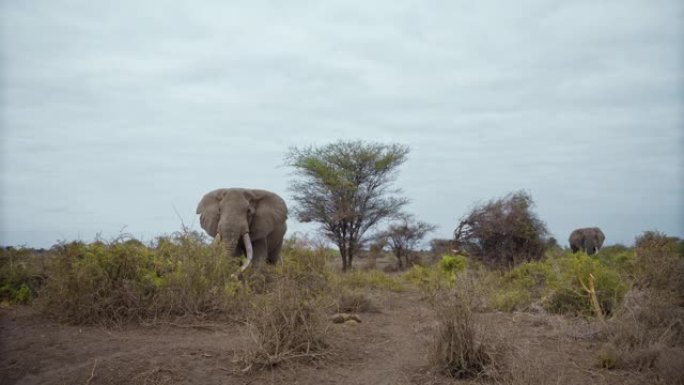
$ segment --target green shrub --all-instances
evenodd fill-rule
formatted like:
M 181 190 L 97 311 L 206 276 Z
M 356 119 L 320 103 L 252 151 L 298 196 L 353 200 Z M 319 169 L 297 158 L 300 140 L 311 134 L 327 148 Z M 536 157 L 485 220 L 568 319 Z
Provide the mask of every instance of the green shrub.
M 118 240 L 111 243 L 97 242 L 90 244 L 75 242 L 55 246 L 48 270 L 48 278 L 44 287 L 40 294 L 40 306 L 45 313 L 61 321 L 78 324 L 92 323 L 116 324 L 138 319 L 143 315 L 145 307 L 153 297 L 155 285 L 148 279 L 153 259 L 152 251 L 139 244 Z
M 636 255 L 634 250 L 621 245 L 615 245 L 603 248 L 596 254 L 592 257 L 599 260 L 602 264 L 631 277 L 634 273 L 636 268 Z
M 389 290 L 396 292 L 401 292 L 406 290 L 405 286 L 397 278 L 377 270 L 371 270 L 365 271 L 359 270 L 355 270 L 340 275 L 337 277 L 339 285 L 351 288 L 365 288 Z
M 45 257 L 40 255 L 36 255 L 31 249 L 7 247 L 0 249 L 0 302 L 7 302 L 15 304 L 27 304 L 33 299 L 44 281 L 43 261 Z
M 589 294 L 584 287 L 589 285 L 590 276 L 592 276 L 597 298 L 603 312 L 611 312 L 622 300 L 627 290 L 628 286 L 618 272 L 603 264 L 599 260 L 582 253 L 568 255 L 558 261 L 559 265 L 559 275 L 556 285 L 544 299 L 543 304 L 546 309 L 553 312 L 590 315 L 594 313 Z
M 466 270 L 467 266 L 467 261 L 465 257 L 461 255 L 454 255 L 444 254 L 441 258 L 435 265 L 429 266 L 424 266 L 414 265 L 402 275 L 403 280 L 411 284 L 428 293 L 432 293 L 441 289 L 452 287 L 458 274 Z
M 523 310 L 530 306 L 533 302 L 543 300 L 544 297 L 558 285 L 558 275 L 552 263 L 548 261 L 540 261 L 536 262 L 527 262 L 520 265 L 505 274 L 498 279 L 497 289 L 493 290 L 490 296 L 490 305 L 499 310 L 506 311 Z
M 595 314 L 590 295 L 584 287 L 589 285 L 590 274 L 592 276 L 597 298 L 604 313 L 609 313 L 619 305 L 628 287 L 623 270 L 629 270 L 633 255 L 627 250 L 612 254 L 606 254 L 594 258 L 582 253 L 565 255 L 541 261 L 524 263 L 501 276 L 495 284 L 497 288 L 489 296 L 490 306 L 503 311 L 523 310 L 535 302 L 540 302 L 542 306 L 551 312 L 590 315 Z
M 454 276 L 460 272 L 465 270 L 468 266 L 466 257 L 462 255 L 454 255 L 444 254 L 440 260 L 437 265 L 441 271 L 448 275 Z
M 203 241 L 203 237 L 191 232 L 181 232 L 169 237 L 159 238 L 150 261 L 151 266 L 144 278 L 152 283 L 156 291 L 155 300 L 149 309 L 156 316 L 179 316 L 190 315 L 204 317 L 213 314 L 236 312 L 240 313 L 243 309 L 235 305 L 236 296 L 243 294 L 245 289 L 234 275 L 239 269 L 240 260 L 229 255 L 222 244 L 215 242 L 207 245 Z
M 518 287 L 507 287 L 509 288 L 504 288 L 494 291 L 490 296 L 489 300 L 492 307 L 498 310 L 509 312 L 526 309 L 533 301 L 530 291 L 526 289 Z
M 416 265 L 414 265 L 401 276 L 403 280 L 429 294 L 441 289 L 451 287 L 453 283 L 453 276 L 447 275 L 441 270 L 433 266 L 427 267 Z M 452 278 L 450 281 L 449 277 Z
M 81 242 L 63 243 L 53 248 L 47 270 L 48 280 L 39 294 L 39 306 L 47 315 L 63 322 L 75 324 L 88 324 L 95 323 L 114 325 L 151 319 L 184 316 L 205 317 L 245 310 L 234 305 L 245 290 L 234 275 L 238 268 L 239 260 L 228 256 L 224 247 L 218 243 L 206 244 L 201 234 L 185 231 L 169 237 L 158 238 L 154 246 L 149 247 L 134 239 L 121 238 L 110 242 L 97 241 L 89 244 Z
M 301 244 L 297 247 L 289 247 L 284 251 L 282 263 L 278 265 L 277 272 L 281 275 L 283 275 L 302 283 L 302 288 L 317 294 L 323 293 L 329 289 L 333 274 L 332 270 L 329 266 L 329 262 L 335 258 L 335 253 L 329 249 L 319 245 L 315 245 L 309 244 Z

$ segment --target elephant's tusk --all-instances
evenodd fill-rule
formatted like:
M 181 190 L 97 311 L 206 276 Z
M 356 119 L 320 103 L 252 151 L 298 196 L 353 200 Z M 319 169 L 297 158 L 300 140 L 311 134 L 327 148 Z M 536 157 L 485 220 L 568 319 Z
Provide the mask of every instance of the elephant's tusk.
M 253 258 L 253 250 L 250 237 L 249 238 L 249 233 L 245 233 L 243 236 L 243 241 L 246 253 L 247 258 L 245 262 L 242 266 L 240 270 L 241 272 L 245 270 L 250 264 Z
M 215 242 L 220 243 L 221 241 L 221 237 L 220 233 L 217 233 L 214 239 Z

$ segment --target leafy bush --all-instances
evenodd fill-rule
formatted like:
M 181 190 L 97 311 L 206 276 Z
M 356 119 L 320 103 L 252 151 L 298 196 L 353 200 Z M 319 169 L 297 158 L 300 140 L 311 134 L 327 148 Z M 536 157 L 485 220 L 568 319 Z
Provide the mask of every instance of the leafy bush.
M 450 280 L 448 275 L 434 265 L 427 267 L 418 265 L 414 265 L 411 269 L 407 270 L 402 276 L 403 280 L 417 287 L 428 294 L 433 294 L 439 290 L 453 286 L 453 278 Z
M 633 276 L 636 268 L 636 257 L 634 249 L 630 249 L 620 245 L 615 245 L 611 246 L 605 247 L 592 257 L 599 260 L 604 265 L 620 272 L 628 276 Z
M 628 287 L 619 273 L 584 253 L 569 254 L 564 258 L 559 260 L 558 278 L 557 285 L 544 300 L 542 305 L 551 312 L 590 315 L 595 313 L 596 309 L 593 309 L 590 295 L 586 290 L 589 285 L 589 280 L 592 279 L 599 305 L 604 313 L 610 313 L 621 302 Z
M 589 280 L 592 276 L 592 282 L 599 305 L 603 314 L 612 312 L 621 302 L 628 286 L 620 270 L 612 266 L 625 267 L 618 260 L 608 258 L 605 264 L 601 259 L 590 257 L 583 253 L 566 254 L 562 257 L 535 262 L 524 263 L 499 277 L 495 283 L 496 289 L 491 292 L 489 300 L 492 307 L 503 311 L 524 310 L 535 302 L 541 304 L 545 309 L 556 313 L 590 315 L 596 315 L 596 310 L 592 305 L 592 298 L 589 292 Z
M 175 317 L 188 315 L 202 317 L 241 311 L 233 305 L 245 289 L 232 274 L 237 271 L 239 261 L 229 256 L 220 244 L 206 244 L 202 235 L 188 231 L 157 239 L 156 245 L 149 247 L 134 239 L 119 238 L 110 242 L 97 241 L 89 244 L 81 242 L 63 243 L 53 248 L 47 271 L 48 280 L 39 294 L 39 306 L 47 315 L 63 322 L 78 324 L 98 323 L 112 325 L 158 318 Z
M 490 306 L 496 309 L 503 311 L 510 312 L 518 310 L 523 310 L 529 307 L 533 300 L 533 298 L 529 290 L 518 287 L 510 287 L 494 291 L 490 296 Z
M 401 292 L 407 290 L 398 279 L 383 272 L 375 270 L 361 271 L 363 270 L 355 270 L 341 275 L 337 277 L 337 284 L 344 287 L 355 288 L 365 288 L 389 290 L 396 292 Z
M 476 207 L 462 219 L 454 232 L 454 243 L 456 248 L 470 256 L 483 262 L 492 267 L 503 268 L 510 268 L 522 262 L 543 259 L 546 244 L 547 230 L 545 225 L 532 210 L 534 203 L 531 196 L 525 192 L 520 191 Z
M 509 272 L 505 273 L 500 279 L 497 289 L 493 291 L 490 300 L 491 307 L 504 311 L 524 310 L 534 302 L 543 300 L 546 295 L 558 286 L 558 275 L 551 262 L 546 261 L 523 263 Z
M 154 301 L 147 306 L 151 317 L 188 316 L 203 317 L 225 313 L 239 313 L 244 310 L 236 302 L 246 289 L 233 274 L 238 271 L 240 260 L 230 256 L 221 243 L 205 244 L 203 235 L 185 231 L 166 237 L 157 238 L 156 244 L 151 250 L 151 270 L 147 271 L 145 278 L 153 283 L 155 291 Z
M 456 255 L 444 254 L 437 264 L 439 269 L 447 275 L 453 276 L 466 269 L 468 265 L 466 257 L 462 255 Z
M 76 324 L 101 322 L 107 324 L 115 324 L 140 319 L 143 315 L 146 305 L 151 302 L 154 295 L 155 283 L 150 278 L 154 259 L 151 251 L 138 243 L 118 240 L 111 243 L 97 242 L 90 244 L 75 242 L 59 245 L 54 248 L 48 271 L 48 278 L 44 287 L 40 294 L 40 305 L 44 312 L 58 320 Z
M 445 254 L 437 263 L 431 266 L 423 266 L 415 265 L 402 275 L 403 280 L 419 288 L 428 294 L 433 294 L 439 290 L 452 287 L 458 274 L 466 270 L 467 266 L 467 261 L 465 257 L 460 255 L 453 255 Z
M 289 247 L 284 250 L 283 255 L 283 263 L 279 264 L 277 270 L 280 275 L 284 275 L 302 283 L 302 288 L 312 292 L 320 294 L 329 290 L 330 282 L 333 278 L 333 274 L 332 270 L 329 266 L 329 262 L 335 258 L 335 251 L 318 244 L 308 242 L 299 244 L 295 247 Z
M 35 255 L 31 249 L 7 247 L 0 249 L 0 302 L 7 302 L 15 304 L 25 304 L 30 302 L 35 296 L 44 281 L 44 269 L 42 265 L 43 256 Z

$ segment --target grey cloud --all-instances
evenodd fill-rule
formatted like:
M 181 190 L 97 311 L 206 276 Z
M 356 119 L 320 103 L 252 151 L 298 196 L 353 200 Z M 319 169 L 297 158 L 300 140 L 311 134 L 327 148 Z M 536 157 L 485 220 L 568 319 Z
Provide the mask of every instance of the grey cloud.
M 411 208 L 421 219 L 441 225 L 437 236 L 449 236 L 457 218 L 474 203 L 518 189 L 528 189 L 538 202 L 538 209 L 560 240 L 574 226 L 595 223 L 606 227 L 609 241 L 630 242 L 638 231 L 655 227 L 684 236 L 682 164 L 684 83 L 681 23 L 684 7 L 676 1 L 661 0 L 651 3 L 632 0 L 620 2 L 477 1 L 421 2 L 414 1 L 346 2 L 235 2 L 109 3 L 32 1 L 6 2 L 2 5 L 2 112 L 2 216 L 0 242 L 48 244 L 59 237 L 119 232 L 121 227 L 148 237 L 179 229 L 174 207 L 191 224 L 197 198 L 209 189 L 232 185 L 266 187 L 285 193 L 290 171 L 282 163 L 288 146 L 326 143 L 340 138 L 402 142 L 413 150 L 397 181 L 412 200 Z M 70 210 L 45 216 L 56 207 Z M 292 230 L 310 228 L 293 222 Z

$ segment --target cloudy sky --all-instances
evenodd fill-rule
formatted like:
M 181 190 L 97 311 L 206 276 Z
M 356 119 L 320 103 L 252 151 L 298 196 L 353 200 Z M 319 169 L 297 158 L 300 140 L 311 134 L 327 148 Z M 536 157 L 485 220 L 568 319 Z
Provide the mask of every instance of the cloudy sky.
M 636 235 L 649 228 L 684 237 L 684 3 L 679 0 L 561 1 L 202 1 L 83 1 L 25 0 L 1 2 L 0 108 L 1 128 L 0 244 L 48 247 L 60 240 L 111 238 L 123 231 L 146 240 L 181 229 L 181 221 L 199 230 L 195 206 L 204 193 L 218 187 L 259 187 L 281 193 L 290 203 L 287 185 L 293 175 L 282 159 L 290 146 L 319 145 L 343 139 L 404 143 L 411 147 L 410 159 L 402 166 L 397 183 L 412 202 L 407 209 L 420 219 L 439 226 L 434 237 L 449 237 L 460 218 L 475 204 L 523 188 L 533 196 L 538 214 L 562 243 L 574 227 L 602 226 L 609 243 L 632 243 Z M 313 228 L 290 219 L 290 231 L 308 231 Z

